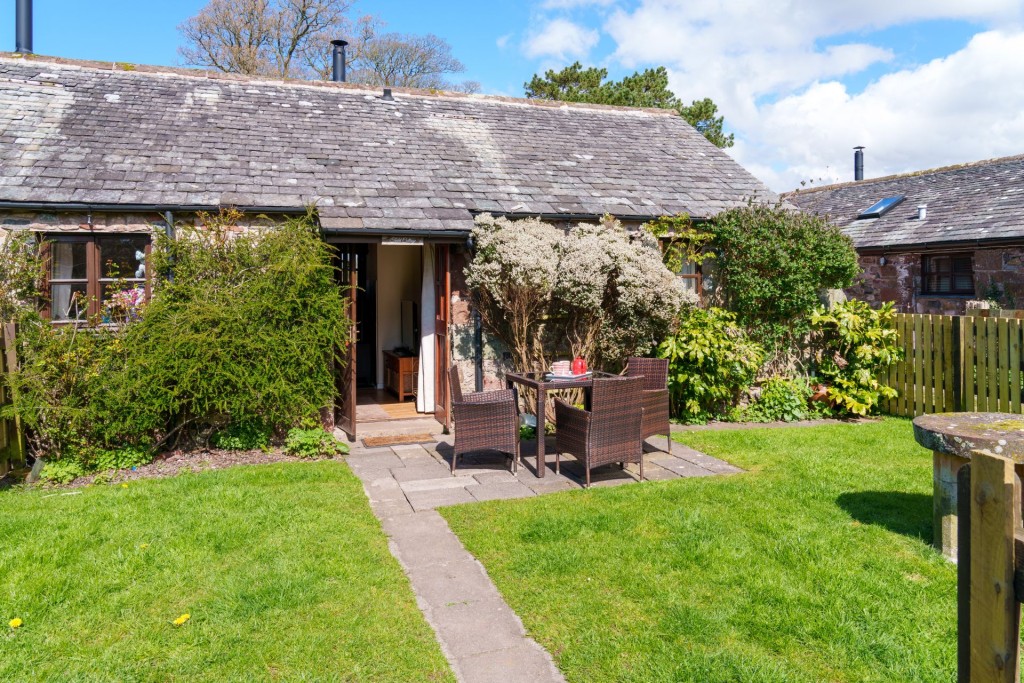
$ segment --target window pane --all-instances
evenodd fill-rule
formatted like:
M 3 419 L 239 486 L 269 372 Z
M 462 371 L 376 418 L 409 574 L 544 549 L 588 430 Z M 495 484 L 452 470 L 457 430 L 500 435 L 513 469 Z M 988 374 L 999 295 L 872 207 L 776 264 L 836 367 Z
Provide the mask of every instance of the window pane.
M 105 236 L 97 239 L 100 255 L 100 261 L 102 270 L 101 277 L 108 278 L 142 278 L 146 276 L 145 253 L 146 247 L 150 241 L 148 236 L 126 235 L 122 236 Z
M 698 279 L 695 277 L 680 277 L 679 280 L 681 281 L 682 287 L 687 291 L 695 293 L 693 294 L 698 294 Z
M 967 274 L 957 273 L 954 278 L 954 287 L 957 292 L 966 293 L 973 293 L 973 278 L 971 274 Z
M 695 275 L 697 271 L 696 266 L 693 262 L 685 261 L 681 266 L 678 272 L 679 275 Z
M 88 306 L 86 295 L 86 283 L 79 284 L 55 284 L 51 286 L 51 319 L 55 321 L 71 321 L 84 320 L 87 314 Z
M 87 264 L 86 257 L 87 243 L 78 241 L 59 241 L 51 244 L 52 266 L 51 279 L 85 279 L 87 275 Z

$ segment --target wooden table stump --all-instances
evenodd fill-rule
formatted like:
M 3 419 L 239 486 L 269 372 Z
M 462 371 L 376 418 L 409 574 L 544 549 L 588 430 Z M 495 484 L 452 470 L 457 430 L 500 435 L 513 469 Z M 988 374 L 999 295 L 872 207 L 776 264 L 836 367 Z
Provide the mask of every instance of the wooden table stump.
M 957 558 L 957 474 L 962 466 L 971 460 L 971 450 L 984 449 L 1012 460 L 1019 474 L 1024 470 L 1024 415 L 1004 413 L 942 413 L 919 416 L 913 422 L 914 434 L 918 444 L 933 451 L 933 504 L 934 546 L 954 562 Z

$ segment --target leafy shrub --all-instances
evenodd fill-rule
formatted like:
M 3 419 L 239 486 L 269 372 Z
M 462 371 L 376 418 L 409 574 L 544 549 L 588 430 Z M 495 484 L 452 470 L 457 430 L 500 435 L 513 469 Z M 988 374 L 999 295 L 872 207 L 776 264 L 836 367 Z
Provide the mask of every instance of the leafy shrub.
M 87 470 L 92 453 L 129 447 L 154 450 L 170 440 L 233 424 L 290 427 L 318 414 L 320 408 L 333 402 L 334 390 L 332 359 L 349 334 L 343 293 L 335 281 L 330 248 L 320 237 L 311 217 L 291 220 L 256 231 L 237 234 L 232 229 L 242 215 L 229 211 L 213 216 L 202 216 L 204 227 L 182 227 L 175 242 L 159 235 L 153 250 L 154 296 L 138 318 L 117 326 L 53 326 L 26 307 L 18 308 L 20 372 L 7 375 L 15 403 L 4 411 L 20 414 L 27 429 L 32 453 L 52 463 L 63 458 L 76 459 Z M 225 438 L 246 439 L 228 429 Z
M 48 461 L 45 463 L 40 474 L 40 478 L 45 481 L 60 484 L 65 484 L 69 483 L 75 479 L 86 474 L 85 468 L 79 461 L 72 459 L 61 459 L 63 460 Z
M 705 421 L 713 415 L 723 415 L 728 407 L 734 404 L 742 391 L 754 381 L 764 359 L 764 352 L 759 345 L 749 340 L 743 330 L 737 326 L 735 315 L 718 308 L 692 309 L 682 317 L 677 332 L 659 346 L 659 356 L 669 360 L 669 387 L 675 416 L 687 422 Z
M 257 422 L 231 422 L 226 428 L 219 430 L 212 435 L 210 442 L 213 447 L 230 450 L 246 450 L 267 449 L 270 444 L 271 429 L 265 425 Z
M 32 233 L 25 231 L 8 234 L 5 238 L 0 238 L 0 321 L 7 322 L 15 320 L 23 310 L 32 309 L 32 304 L 38 295 L 45 271 L 42 258 Z
M 291 455 L 302 458 L 331 457 L 336 455 L 349 453 L 349 449 L 347 445 L 339 441 L 332 435 L 320 428 L 292 428 L 287 434 L 284 447 L 286 452 Z
M 842 412 L 863 416 L 875 411 L 882 400 L 896 397 L 896 391 L 878 380 L 881 372 L 902 358 L 903 354 L 894 325 L 895 310 L 891 302 L 884 303 L 879 309 L 873 309 L 863 301 L 849 300 L 815 312 L 811 321 L 818 337 L 816 341 L 818 348 L 816 355 L 819 375 L 829 384 L 828 396 L 833 405 Z
M 120 448 L 114 449 L 102 449 L 93 451 L 88 459 L 88 468 L 93 471 L 103 471 L 135 468 L 153 462 L 153 450 L 130 446 Z
M 715 295 L 724 307 L 735 313 L 739 324 L 774 357 L 788 353 L 803 344 L 811 329 L 811 316 L 820 305 L 820 295 L 823 290 L 849 287 L 860 269 L 852 240 L 824 219 L 810 214 L 790 211 L 779 206 L 751 205 L 718 213 L 709 228 L 714 234 L 712 244 L 715 254 L 712 273 Z
M 18 334 L 19 372 L 7 374 L 4 378 L 11 390 L 13 403 L 0 410 L 0 415 L 10 416 L 19 415 L 27 432 L 27 441 L 34 455 L 45 457 L 48 462 L 62 457 L 85 453 L 95 447 L 103 448 L 112 445 L 95 438 L 101 419 L 96 413 L 95 397 L 104 391 L 109 359 L 115 352 L 116 333 L 108 328 L 82 329 L 72 326 L 54 326 L 31 311 L 22 311 L 19 317 Z M 120 440 L 134 444 L 135 439 Z
M 757 399 L 743 411 L 742 420 L 755 422 L 794 421 L 808 419 L 813 413 L 808 402 L 813 392 L 807 378 L 796 378 L 790 379 L 778 376 L 767 379 L 761 386 L 761 392 Z
M 234 235 L 230 229 L 241 216 L 233 211 L 217 216 L 201 216 L 206 225 L 201 228 L 182 228 L 174 241 L 161 236 L 154 251 L 154 264 L 160 287 L 139 322 L 126 326 L 123 341 L 126 371 L 113 375 L 110 423 L 112 430 L 132 430 L 140 419 L 146 426 L 150 416 L 159 416 L 167 432 L 205 426 L 220 427 L 232 422 L 290 426 L 318 413 L 321 407 L 331 404 L 334 393 L 332 358 L 347 338 L 348 325 L 342 293 L 334 278 L 330 252 L 309 218 L 289 220 L 262 231 Z

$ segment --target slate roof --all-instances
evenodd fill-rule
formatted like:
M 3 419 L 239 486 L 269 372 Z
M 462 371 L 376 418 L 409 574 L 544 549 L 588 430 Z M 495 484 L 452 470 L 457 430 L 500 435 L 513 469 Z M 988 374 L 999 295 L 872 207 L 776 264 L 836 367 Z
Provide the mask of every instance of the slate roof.
M 754 197 L 774 202 L 775 195 L 721 150 L 717 149 L 678 116 L 662 111 L 543 102 L 494 97 L 395 90 L 395 102 L 383 102 L 380 90 L 346 84 L 275 81 L 179 69 L 78 62 L 0 53 L 0 201 L 173 205 L 297 207 L 316 201 L 324 227 L 347 229 L 469 229 L 473 212 L 653 216 L 684 212 L 704 218 Z
M 801 190 L 783 195 L 785 200 L 803 210 L 827 215 L 851 237 L 858 249 L 884 249 L 933 248 L 967 242 L 991 242 L 1024 241 L 1024 154 L 908 174 Z M 881 199 L 901 194 L 907 197 L 901 204 L 880 218 L 858 220 L 857 215 Z M 926 219 L 917 220 L 917 206 L 927 204 Z

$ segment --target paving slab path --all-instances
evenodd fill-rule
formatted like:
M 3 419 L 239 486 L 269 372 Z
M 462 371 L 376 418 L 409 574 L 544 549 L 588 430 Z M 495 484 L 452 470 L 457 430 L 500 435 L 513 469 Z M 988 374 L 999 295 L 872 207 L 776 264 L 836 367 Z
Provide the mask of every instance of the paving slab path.
M 528 636 L 519 617 L 508 606 L 480 563 L 467 551 L 435 508 L 448 505 L 498 499 L 521 498 L 581 488 L 582 468 L 570 458 L 562 463 L 561 473 L 555 474 L 553 458 L 549 458 L 549 470 L 543 479 L 535 477 L 535 444 L 523 442 L 524 464 L 515 475 L 510 471 L 508 460 L 500 456 L 472 456 L 461 458 L 455 473 L 450 472 L 451 436 L 438 435 L 435 443 L 369 448 L 356 444 L 345 459 L 362 482 L 372 508 L 389 538 L 389 547 L 410 580 L 418 605 L 432 628 L 458 680 L 467 683 L 544 683 L 565 681 L 548 652 Z M 733 473 L 740 469 L 679 444 L 673 444 L 672 454 L 657 451 L 646 454 L 645 477 L 654 480 Z M 624 471 L 614 466 L 595 471 L 592 486 L 611 486 L 636 482 L 638 473 L 632 465 Z M 665 448 L 667 439 L 648 441 L 657 448 Z

